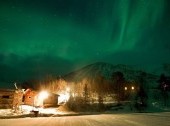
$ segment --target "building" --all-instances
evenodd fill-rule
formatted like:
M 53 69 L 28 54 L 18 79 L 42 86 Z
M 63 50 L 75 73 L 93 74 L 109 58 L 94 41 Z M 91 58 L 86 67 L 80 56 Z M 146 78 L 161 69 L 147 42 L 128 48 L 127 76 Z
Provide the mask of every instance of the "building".
M 48 95 L 45 99 L 43 96 L 39 96 L 43 93 L 41 92 L 36 91 L 29 89 L 27 89 L 24 94 L 23 101 L 25 105 L 28 105 L 38 107 L 45 107 L 54 106 L 58 106 L 58 99 L 59 95 L 57 94 L 52 93 L 48 92 L 47 96 Z
M 48 98 L 44 100 L 44 104 L 43 102 L 44 106 L 45 107 L 58 106 L 58 99 L 59 95 L 58 94 L 50 93 L 48 94 Z
M 35 106 L 35 99 L 38 94 L 39 93 L 30 89 L 27 89 L 24 93 L 23 99 L 23 103 L 26 105 Z
M 0 108 L 4 108 L 17 109 L 19 106 L 20 105 L 22 104 L 23 93 L 22 90 L 18 90 L 4 89 L 0 89 Z

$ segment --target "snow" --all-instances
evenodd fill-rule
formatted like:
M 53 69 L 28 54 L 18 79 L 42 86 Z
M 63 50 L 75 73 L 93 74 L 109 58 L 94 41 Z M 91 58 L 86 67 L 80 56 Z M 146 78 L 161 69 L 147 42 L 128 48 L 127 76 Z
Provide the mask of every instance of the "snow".
M 56 107 L 50 108 L 36 108 L 32 106 L 26 105 L 21 105 L 18 111 L 15 111 L 11 109 L 0 109 L 0 118 L 4 118 L 2 119 L 9 118 L 15 118 L 19 117 L 17 118 L 26 117 L 33 117 L 35 116 L 35 112 L 38 112 L 38 116 L 43 117 L 43 116 L 48 117 L 46 116 L 58 115 L 75 114 L 77 114 L 71 111 L 67 111 L 63 109 L 61 108 L 63 107 L 55 108 Z
M 48 126 L 46 125 L 55 126 L 57 125 L 62 126 L 72 125 L 79 126 L 114 126 L 112 125 L 124 126 L 169 126 L 170 122 L 169 117 L 170 119 L 170 112 L 163 112 L 143 113 L 137 113 L 134 111 L 130 111 L 129 106 L 127 105 L 122 109 L 113 110 L 115 109 L 99 113 L 95 112 L 88 112 L 76 113 L 71 111 L 67 108 L 63 106 L 50 108 L 35 108 L 31 106 L 26 105 L 22 105 L 21 107 L 20 105 L 20 110 L 15 112 L 14 110 L 8 109 L 0 109 L 0 126 L 11 126 L 15 125 L 20 126 Z M 162 109 L 165 109 L 165 107 L 160 108 L 161 106 L 156 103 L 153 103 L 152 106 L 155 107 Z M 31 111 L 39 111 L 39 113 L 37 117 L 35 117 L 34 113 Z
M 114 107 L 107 111 L 101 113 L 97 112 L 80 112 L 78 113 L 71 111 L 67 108 L 63 106 L 57 107 L 59 108 L 54 107 L 48 108 L 36 108 L 32 106 L 24 105 L 20 106 L 19 110 L 17 111 L 15 111 L 11 109 L 0 109 L 0 119 L 16 118 L 33 117 L 37 116 L 39 117 L 54 117 L 58 116 L 81 115 L 86 115 L 103 114 L 124 114 L 133 113 L 137 113 L 139 112 L 134 109 L 132 110 L 129 105 L 128 103 L 127 105 L 116 107 Z M 145 112 L 149 113 L 162 112 L 166 112 L 170 111 L 170 108 L 168 107 L 164 107 L 156 102 L 151 105 L 153 106 L 148 107 L 148 108 Z M 38 115 L 36 115 L 35 111 L 36 112 L 38 112 Z
M 3 126 L 11 126 L 15 125 L 20 126 L 48 126 L 46 125 L 53 126 L 96 126 L 169 126 L 170 122 L 169 117 L 170 117 L 170 113 L 140 113 L 134 114 L 135 113 L 131 114 L 97 114 L 89 115 L 73 116 L 53 117 L 44 118 L 46 117 L 31 118 L 27 118 L 11 119 L 0 119 L 0 125 Z

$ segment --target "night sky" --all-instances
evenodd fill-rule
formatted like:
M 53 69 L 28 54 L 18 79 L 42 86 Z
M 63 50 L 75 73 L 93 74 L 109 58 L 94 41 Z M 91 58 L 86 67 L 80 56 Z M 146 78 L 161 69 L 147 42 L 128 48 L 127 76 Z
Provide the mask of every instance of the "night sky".
M 41 79 L 42 75 L 51 74 L 61 75 L 95 62 L 105 62 L 113 64 L 117 64 L 134 65 L 143 68 L 148 68 L 165 63 L 170 63 L 170 1 L 168 0 L 0 0 L 0 82 L 13 83 L 11 82 L 40 77 Z

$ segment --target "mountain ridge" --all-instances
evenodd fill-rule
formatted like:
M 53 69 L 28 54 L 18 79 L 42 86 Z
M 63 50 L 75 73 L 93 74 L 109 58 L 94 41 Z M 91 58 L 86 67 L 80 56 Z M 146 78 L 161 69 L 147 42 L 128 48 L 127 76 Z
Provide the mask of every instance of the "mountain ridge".
M 84 78 L 92 79 L 93 78 L 97 77 L 99 75 L 103 76 L 106 79 L 111 79 L 113 73 L 118 71 L 123 73 L 125 78 L 128 80 L 135 80 L 144 73 L 147 78 L 147 79 L 154 80 L 158 78 L 158 76 L 150 73 L 148 73 L 142 70 L 140 70 L 132 66 L 130 66 L 122 64 L 115 65 L 103 62 L 95 62 L 97 63 L 90 64 L 81 68 L 78 69 L 63 76 L 63 78 L 67 81 L 75 82 L 80 81 Z

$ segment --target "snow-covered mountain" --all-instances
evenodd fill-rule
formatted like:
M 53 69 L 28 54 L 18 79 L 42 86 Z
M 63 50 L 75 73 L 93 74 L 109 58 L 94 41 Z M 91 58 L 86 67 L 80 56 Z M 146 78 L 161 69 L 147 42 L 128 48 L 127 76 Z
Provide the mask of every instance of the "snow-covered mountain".
M 153 83 L 159 78 L 159 76 L 152 74 L 146 72 L 138 69 L 132 66 L 123 65 L 121 64 L 117 65 L 113 65 L 108 63 L 100 62 L 96 62 L 98 63 L 91 64 L 77 70 L 67 74 L 63 77 L 66 81 L 70 81 L 75 82 L 80 81 L 84 78 L 86 78 L 90 79 L 94 78 L 99 75 L 103 76 L 106 79 L 111 79 L 113 73 L 116 72 L 122 72 L 126 80 L 134 80 L 139 79 L 137 78 L 143 74 L 143 75 L 146 79 L 148 82 Z

